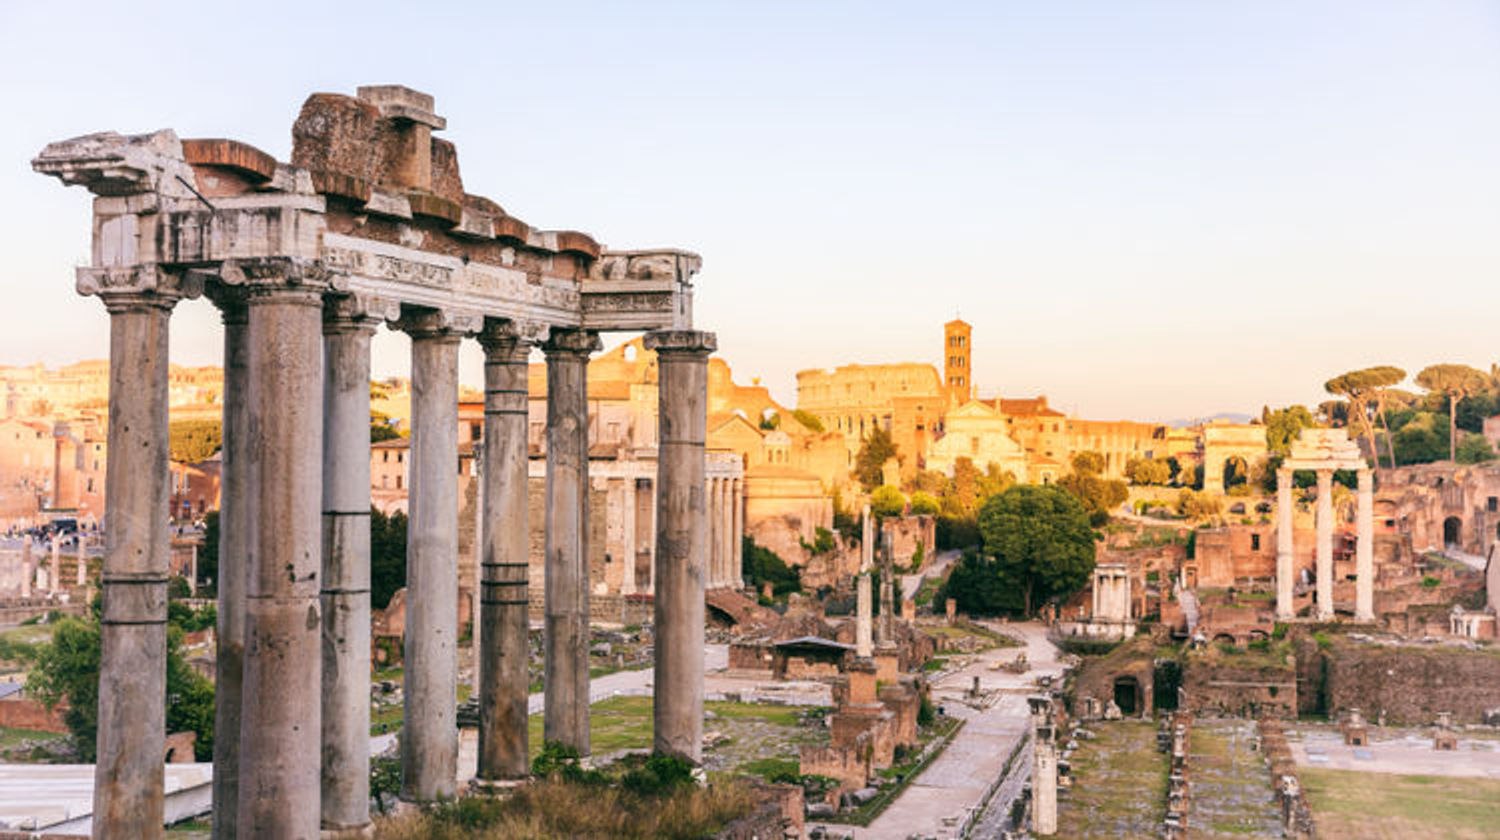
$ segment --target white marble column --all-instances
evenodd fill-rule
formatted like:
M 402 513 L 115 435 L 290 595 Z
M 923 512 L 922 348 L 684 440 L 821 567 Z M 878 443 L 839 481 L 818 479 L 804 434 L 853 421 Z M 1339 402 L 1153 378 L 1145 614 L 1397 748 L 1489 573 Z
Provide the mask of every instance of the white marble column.
M 95 765 L 92 828 L 94 838 L 158 838 L 163 835 L 167 584 L 170 564 L 168 430 L 168 336 L 170 312 L 177 301 L 194 291 L 175 276 L 149 265 L 116 271 L 80 269 L 79 286 L 94 278 L 110 315 L 110 373 L 106 486 L 106 544 L 102 576 L 101 655 L 97 707 L 97 761 Z
M 53 536 L 50 542 L 51 557 L 50 558 L 49 587 L 53 593 L 61 593 L 63 589 L 61 578 L 61 545 L 60 540 L 57 536 Z
M 1334 519 L 1332 500 L 1332 469 L 1321 469 L 1316 472 L 1318 493 L 1316 515 L 1316 584 L 1317 602 L 1316 615 L 1321 620 L 1330 620 L 1334 617 L 1333 600 L 1333 550 L 1332 546 Z
M 729 584 L 738 591 L 743 585 L 743 546 L 744 524 L 744 502 L 743 479 L 735 479 L 733 483 L 734 490 L 733 499 L 733 512 L 731 536 L 731 571 Z
M 1369 468 L 1358 470 L 1356 573 L 1356 603 L 1355 618 L 1359 621 L 1374 621 L 1373 592 L 1374 575 L 1373 552 L 1374 533 L 1373 524 L 1373 474 Z
M 708 356 L 717 346 L 713 333 L 691 331 L 666 331 L 646 334 L 645 346 L 657 353 L 659 373 L 658 545 L 653 578 L 658 584 L 654 605 L 655 635 L 653 722 L 655 751 L 684 758 L 697 764 L 702 758 L 705 593 L 704 562 L 709 534 L 708 509 L 700 490 L 704 487 Z
M 316 266 L 268 259 L 240 267 L 254 281 L 248 295 L 248 326 L 251 477 L 254 496 L 254 552 L 248 555 L 237 837 L 316 837 L 320 828 L 321 624 L 320 616 L 322 423 L 322 284 Z
M 33 558 L 33 541 L 30 535 L 24 535 L 22 547 L 21 564 L 22 573 L 20 594 L 22 598 L 31 598 L 33 594 L 35 581 L 35 562 Z
M 370 560 L 371 456 L 370 342 L 382 318 L 373 313 L 371 300 L 348 297 L 327 304 L 323 325 L 325 372 L 323 401 L 322 570 L 321 604 L 323 615 L 321 823 L 324 837 L 361 837 L 370 827 L 369 758 L 371 644 Z
M 443 312 L 429 312 L 402 319 L 401 326 L 411 337 L 412 431 L 411 435 L 406 617 L 404 656 L 404 719 L 402 735 L 402 799 L 427 803 L 454 796 L 456 789 L 458 738 L 456 719 L 458 572 L 458 445 L 457 441 L 458 349 L 469 322 Z
M 589 424 L 586 387 L 588 357 L 601 347 L 596 333 L 554 330 L 543 347 L 547 365 L 547 446 L 545 566 L 545 623 L 544 738 L 574 747 L 581 755 L 589 755 L 589 667 L 588 468 Z
M 219 514 L 218 567 L 216 577 L 215 733 L 226 733 L 215 738 L 213 751 L 212 836 L 216 840 L 231 840 L 237 836 L 240 765 L 241 716 L 244 672 L 246 591 L 251 543 L 255 536 L 253 467 L 250 442 L 251 408 L 248 397 L 249 379 L 248 311 L 243 288 L 216 286 L 210 295 L 221 314 L 224 331 L 224 382 L 221 425 L 221 496 Z
M 620 591 L 622 595 L 630 595 L 636 592 L 635 571 L 637 544 L 636 522 L 638 509 L 636 480 L 632 475 L 623 481 L 622 496 L 622 553 L 621 584 Z
M 1292 489 L 1293 473 L 1291 469 L 1283 467 L 1277 470 L 1277 547 L 1276 570 L 1276 618 L 1283 621 L 1295 618 L 1294 597 L 1294 515 Z
M 527 706 L 529 686 L 529 535 L 528 446 L 527 441 L 528 357 L 538 329 L 518 330 L 511 324 L 490 322 L 479 338 L 485 352 L 485 394 L 483 527 L 478 641 L 483 664 L 479 700 L 480 719 L 478 777 L 485 780 L 522 778 L 529 772 Z

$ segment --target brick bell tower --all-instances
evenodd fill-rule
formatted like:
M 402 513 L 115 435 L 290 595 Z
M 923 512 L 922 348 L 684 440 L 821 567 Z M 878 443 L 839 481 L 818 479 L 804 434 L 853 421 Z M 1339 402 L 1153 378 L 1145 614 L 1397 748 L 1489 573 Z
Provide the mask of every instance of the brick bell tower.
M 971 325 L 959 318 L 944 324 L 944 383 L 950 407 L 956 407 L 965 404 L 973 398 Z

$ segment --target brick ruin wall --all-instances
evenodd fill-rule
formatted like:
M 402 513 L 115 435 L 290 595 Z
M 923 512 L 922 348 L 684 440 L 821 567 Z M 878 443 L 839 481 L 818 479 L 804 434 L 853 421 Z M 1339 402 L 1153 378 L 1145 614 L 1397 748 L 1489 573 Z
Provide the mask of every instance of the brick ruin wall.
M 1451 712 L 1457 724 L 1481 723 L 1484 711 L 1500 707 L 1500 654 L 1487 650 L 1470 650 L 1454 647 L 1405 646 L 1391 647 L 1342 642 L 1324 651 L 1327 711 L 1332 716 L 1356 707 L 1372 720 L 1383 711 L 1388 723 L 1411 726 L 1432 724 L 1439 712 Z

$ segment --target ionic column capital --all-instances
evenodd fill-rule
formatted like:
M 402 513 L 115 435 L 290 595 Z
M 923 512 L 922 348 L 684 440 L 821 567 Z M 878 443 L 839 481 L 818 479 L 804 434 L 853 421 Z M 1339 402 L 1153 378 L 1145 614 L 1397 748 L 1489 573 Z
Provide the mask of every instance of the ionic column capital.
M 716 333 L 692 330 L 660 330 L 646 333 L 643 342 L 646 349 L 659 353 L 706 356 L 717 349 Z
M 201 277 L 193 273 L 168 269 L 155 263 L 118 267 L 80 267 L 76 269 L 76 289 L 79 295 L 100 297 L 110 312 L 137 310 L 148 308 L 171 310 L 180 300 L 196 298 L 204 291 Z
M 324 298 L 323 334 L 328 335 L 351 333 L 373 334 L 382 322 L 391 322 L 400 318 L 400 304 L 395 300 L 365 293 L 353 293 L 348 295 Z
M 480 331 L 483 324 L 483 315 L 467 310 L 444 308 L 427 309 L 403 308 L 400 318 L 394 322 L 395 328 L 405 332 L 414 339 L 449 341 L 457 342 Z
M 563 358 L 571 356 L 585 357 L 602 349 L 602 343 L 597 332 L 567 329 L 552 329 L 546 341 L 539 346 L 549 358 Z
M 539 322 L 508 319 L 486 318 L 477 338 L 486 355 L 486 363 L 524 363 L 529 355 L 531 348 L 540 345 L 548 339 L 549 326 Z
M 286 290 L 300 291 L 310 295 L 319 296 L 333 287 L 334 275 L 321 260 L 291 257 L 258 257 L 227 260 L 220 265 L 218 273 L 219 281 L 227 286 L 244 288 L 251 297 Z

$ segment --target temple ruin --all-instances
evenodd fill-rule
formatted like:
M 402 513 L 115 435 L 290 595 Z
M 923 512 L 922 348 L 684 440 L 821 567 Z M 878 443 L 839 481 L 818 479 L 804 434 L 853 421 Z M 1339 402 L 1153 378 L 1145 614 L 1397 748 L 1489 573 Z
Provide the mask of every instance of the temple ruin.
M 485 353 L 480 630 L 480 780 L 506 779 L 527 773 L 527 358 L 537 348 L 546 358 L 545 737 L 588 752 L 588 463 L 586 369 L 604 331 L 643 332 L 660 365 L 655 530 L 655 747 L 696 761 L 701 751 L 705 562 L 709 552 L 704 449 L 708 358 L 716 337 L 692 328 L 692 283 L 700 258 L 680 250 L 608 251 L 587 234 L 533 228 L 488 199 L 465 192 L 454 145 L 433 135 L 447 126 L 430 96 L 398 85 L 308 97 L 294 125 L 291 162 L 281 162 L 245 143 L 224 139 L 180 139 L 171 129 L 143 135 L 96 134 L 48 144 L 32 166 L 94 195 L 92 263 L 77 270 L 77 290 L 105 302 L 111 326 L 106 526 L 94 837 L 160 837 L 162 832 L 168 552 L 168 330 L 175 303 L 205 294 L 221 311 L 224 325 L 223 484 L 213 836 L 308 838 L 364 835 L 369 827 L 369 679 L 370 341 L 382 323 L 411 336 L 412 425 L 402 797 L 417 802 L 453 796 L 456 784 L 458 347 L 476 337 Z

